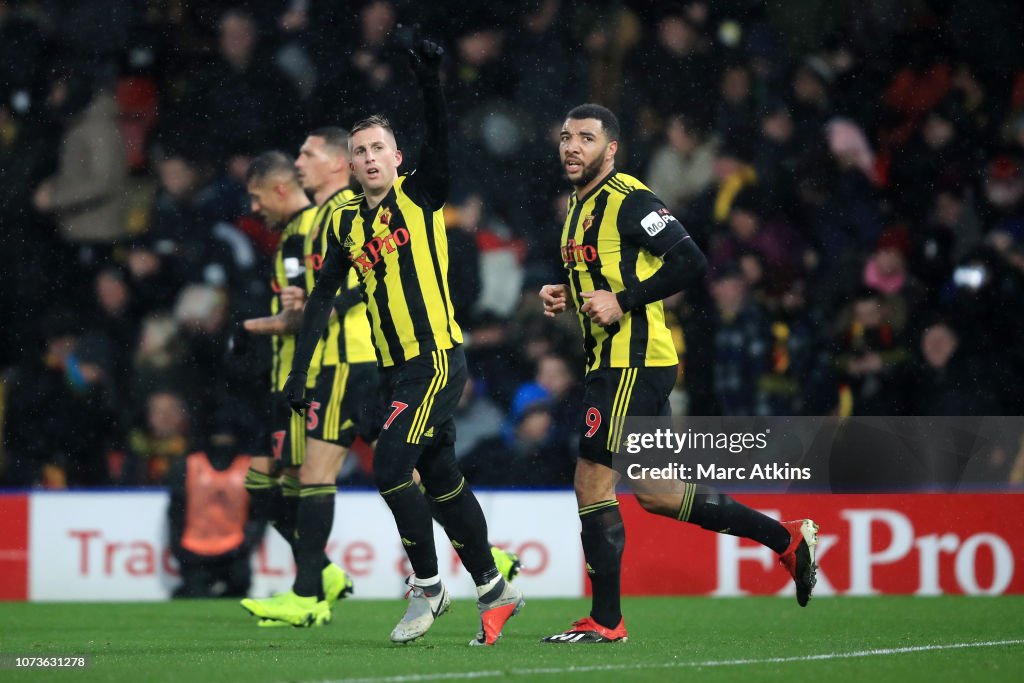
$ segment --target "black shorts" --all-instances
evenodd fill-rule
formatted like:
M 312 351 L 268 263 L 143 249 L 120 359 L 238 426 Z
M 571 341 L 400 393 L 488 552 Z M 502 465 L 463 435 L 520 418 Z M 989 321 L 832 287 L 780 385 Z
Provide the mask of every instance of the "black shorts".
M 283 392 L 272 392 L 270 406 L 271 413 L 269 418 L 271 451 L 274 460 L 275 468 L 300 467 L 304 461 L 305 455 L 305 416 L 293 412 Z
M 316 387 L 309 393 L 310 407 L 306 412 L 306 436 L 348 448 L 358 435 L 369 443 L 376 439 L 380 425 L 379 371 L 376 362 L 350 364 L 344 363 L 322 367 L 316 381 Z
M 417 468 L 428 495 L 438 497 L 457 489 L 462 479 L 454 454 L 455 435 L 454 414 L 467 379 L 466 360 L 461 346 L 449 350 L 428 352 L 382 371 L 382 394 L 385 398 L 387 411 L 374 454 L 374 481 L 383 496 L 404 488 L 411 484 L 413 468 Z
M 619 452 L 625 417 L 630 416 L 667 416 L 671 414 L 669 396 L 677 378 L 677 366 L 662 367 L 614 368 L 602 368 L 588 373 L 584 382 L 582 428 L 579 452 L 580 457 L 611 468 L 613 455 Z
M 430 443 L 439 432 L 453 417 L 467 379 L 467 366 L 462 346 L 447 350 L 424 353 L 396 366 L 382 369 L 381 380 L 384 412 L 380 436 L 381 441 L 401 441 L 413 445 Z M 377 451 L 382 450 L 379 443 Z

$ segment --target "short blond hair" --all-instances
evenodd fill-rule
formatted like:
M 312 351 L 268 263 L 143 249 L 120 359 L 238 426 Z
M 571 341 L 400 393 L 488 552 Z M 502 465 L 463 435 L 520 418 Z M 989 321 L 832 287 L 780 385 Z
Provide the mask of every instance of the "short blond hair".
M 391 137 L 397 141 L 394 130 L 391 125 L 389 120 L 382 115 L 374 114 L 355 123 L 352 127 L 350 132 L 349 143 L 351 149 L 351 137 L 360 131 L 375 127 L 380 127 L 389 133 Z

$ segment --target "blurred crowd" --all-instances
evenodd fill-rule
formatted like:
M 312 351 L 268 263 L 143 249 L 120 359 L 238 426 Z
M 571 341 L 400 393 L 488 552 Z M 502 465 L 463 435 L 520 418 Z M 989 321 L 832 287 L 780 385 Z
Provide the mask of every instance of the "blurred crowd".
M 883 0 L 499 1 L 488 3 L 302 0 L 20 0 L 0 0 L 0 274 L 0 432 L 0 486 L 161 485 L 174 465 L 216 431 L 233 433 L 244 453 L 267 452 L 256 438 L 267 409 L 269 346 L 255 341 L 245 354 L 225 354 L 234 324 L 269 310 L 269 267 L 277 238 L 250 213 L 243 176 L 253 155 L 273 147 L 295 154 L 307 131 L 381 112 L 391 118 L 411 169 L 419 148 L 421 109 L 403 47 L 421 33 L 445 43 L 444 81 L 451 115 L 452 194 L 447 208 L 451 287 L 466 340 L 471 376 L 459 409 L 457 455 L 473 481 L 486 485 L 559 486 L 571 481 L 579 413 L 582 349 L 576 318 L 544 319 L 535 294 L 541 284 L 563 280 L 558 242 L 569 189 L 557 162 L 557 133 L 567 109 L 589 100 L 610 106 L 623 122 L 617 167 L 642 179 L 665 201 L 709 257 L 711 268 L 703 285 L 665 302 L 682 364 L 673 409 L 693 415 L 1024 415 L 1024 7 L 1011 0 Z M 1009 452 L 990 464 L 993 481 L 1024 483 L 1024 453 Z M 365 482 L 370 460 L 365 453 L 342 472 L 346 483 Z

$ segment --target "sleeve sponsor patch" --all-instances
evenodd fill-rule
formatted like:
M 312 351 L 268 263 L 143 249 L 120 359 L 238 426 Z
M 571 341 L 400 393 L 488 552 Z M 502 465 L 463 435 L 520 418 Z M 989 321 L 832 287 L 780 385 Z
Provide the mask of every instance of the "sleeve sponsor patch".
M 299 276 L 305 272 L 305 268 L 301 260 L 295 257 L 286 257 L 283 261 L 283 265 L 286 278 L 290 280 Z
M 641 225 L 647 234 L 652 237 L 660 233 L 667 225 L 671 221 L 676 219 L 664 209 L 656 212 L 652 212 L 646 215 L 641 221 Z

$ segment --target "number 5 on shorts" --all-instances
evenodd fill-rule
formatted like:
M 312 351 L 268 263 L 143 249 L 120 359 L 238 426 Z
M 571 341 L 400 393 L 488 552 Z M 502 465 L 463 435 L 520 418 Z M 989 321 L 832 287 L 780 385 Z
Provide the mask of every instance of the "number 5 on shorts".
M 315 431 L 319 424 L 319 418 L 317 412 L 321 405 L 321 403 L 317 401 L 311 401 L 309 406 L 307 409 L 307 416 L 306 427 L 307 431 Z
M 409 404 L 398 401 L 393 401 L 391 405 L 393 411 L 384 424 L 382 429 L 387 430 L 395 419 L 397 418 L 399 414 L 409 407 Z

